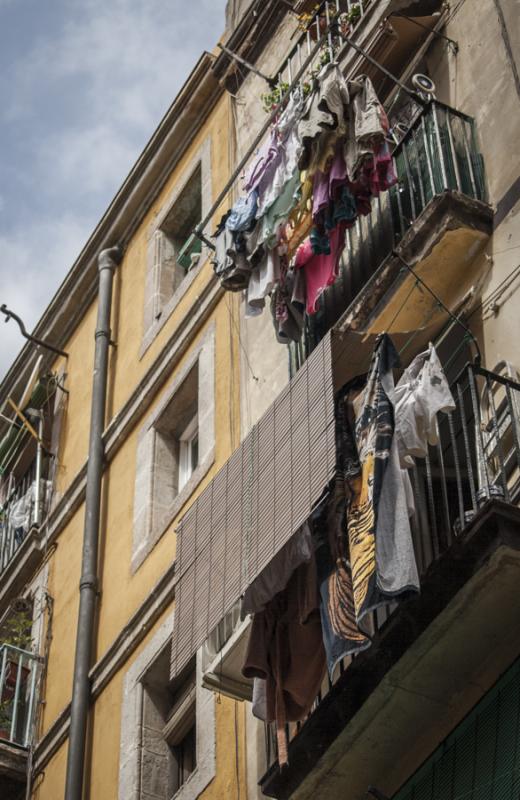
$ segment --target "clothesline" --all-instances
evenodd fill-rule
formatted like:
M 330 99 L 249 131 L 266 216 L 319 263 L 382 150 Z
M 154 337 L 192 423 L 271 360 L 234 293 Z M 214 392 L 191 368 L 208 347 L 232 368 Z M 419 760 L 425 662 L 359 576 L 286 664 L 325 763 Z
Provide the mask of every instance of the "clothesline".
M 423 279 L 419 277 L 415 271 L 404 259 L 395 248 L 392 253 L 415 278 L 430 294 L 435 299 L 438 304 L 449 316 L 452 320 L 464 330 L 466 334 L 471 340 L 476 348 L 477 354 L 475 361 L 477 365 L 481 364 L 482 360 L 480 348 L 477 340 L 472 332 L 467 325 L 448 308 L 439 297 Z
M 283 343 L 300 340 L 305 316 L 315 313 L 320 296 L 337 278 L 347 229 L 353 225 L 360 214 L 369 215 L 373 198 L 397 182 L 387 138 L 389 121 L 367 75 L 347 83 L 336 62 L 329 62 L 321 69 L 309 94 L 298 87 L 279 116 L 244 180 L 242 195 L 222 218 L 215 234 L 214 269 L 223 287 L 231 291 L 247 290 L 246 317 L 261 314 L 269 295 L 277 339 Z
M 205 229 L 209 223 L 248 162 L 279 113 L 279 109 L 283 107 L 300 82 L 308 67 L 320 50 L 326 43 L 328 38 L 338 24 L 333 20 L 311 50 L 285 92 L 281 93 L 279 107 L 273 110 L 257 135 L 206 215 L 193 232 L 209 249 L 214 250 L 215 246 L 204 234 Z M 371 56 L 350 37 L 343 35 L 344 44 L 337 56 L 337 60 L 341 61 L 350 46 L 365 58 L 421 106 L 426 105 L 425 101 L 421 95 L 408 87 L 383 65 Z

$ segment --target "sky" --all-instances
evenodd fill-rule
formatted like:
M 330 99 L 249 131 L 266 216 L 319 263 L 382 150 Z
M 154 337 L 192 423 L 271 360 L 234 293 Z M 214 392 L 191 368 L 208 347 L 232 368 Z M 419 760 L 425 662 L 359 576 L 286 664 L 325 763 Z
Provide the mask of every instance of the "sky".
M 28 330 L 32 330 L 203 50 L 212 50 L 224 29 L 224 0 L 68 0 L 0 0 L 0 301 L 22 317 Z M 0 381 L 25 342 L 13 320 L 6 325 L 0 315 Z

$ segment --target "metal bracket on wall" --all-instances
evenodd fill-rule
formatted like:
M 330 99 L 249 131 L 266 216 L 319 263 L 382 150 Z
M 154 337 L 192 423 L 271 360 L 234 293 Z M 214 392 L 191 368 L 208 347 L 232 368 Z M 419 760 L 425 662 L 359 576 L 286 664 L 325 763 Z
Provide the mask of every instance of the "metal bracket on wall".
M 267 76 L 260 71 L 252 64 L 245 59 L 234 52 L 221 43 L 220 42 L 216 45 L 231 58 L 245 67 L 251 72 L 255 74 L 267 82 L 270 87 L 273 88 L 277 85 L 277 81 Z
M 68 358 L 68 353 L 35 337 L 28 333 L 22 320 L 19 316 L 12 311 L 8 309 L 6 305 L 2 304 L 0 307 L 0 312 L 5 315 L 6 319 L 5 320 L 6 324 L 11 318 L 16 321 L 24 338 L 31 342 L 66 358 Z

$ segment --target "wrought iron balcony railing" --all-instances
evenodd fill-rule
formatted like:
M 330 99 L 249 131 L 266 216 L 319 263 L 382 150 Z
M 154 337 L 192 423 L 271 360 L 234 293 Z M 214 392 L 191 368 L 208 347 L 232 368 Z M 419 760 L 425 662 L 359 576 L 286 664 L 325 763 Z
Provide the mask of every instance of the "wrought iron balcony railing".
M 2 741 L 24 748 L 29 746 L 32 739 L 33 726 L 36 708 L 38 680 L 40 667 L 40 658 L 31 653 L 11 645 L 5 644 L 0 646 L 0 745 Z
M 4 483 L 5 500 L 0 506 L 0 575 L 10 562 L 32 528 L 37 527 L 41 524 L 45 510 L 48 506 L 49 482 L 43 478 L 42 460 L 35 459 L 22 478 L 16 480 L 14 475 L 9 476 Z
M 496 499 L 517 505 L 520 498 L 520 384 L 516 370 L 506 363 L 500 363 L 495 373 L 472 365 L 465 367 L 450 385 L 457 408 L 452 413 L 439 415 L 439 445 L 430 448 L 426 459 L 417 459 L 411 474 L 416 510 L 412 522 L 413 537 L 420 575 L 424 576 L 432 564 L 459 538 L 483 505 L 489 500 Z M 332 681 L 327 677 L 308 717 L 316 712 L 325 697 L 342 674 L 348 669 L 352 659 L 346 657 Z M 373 613 L 371 623 L 373 633 L 383 628 L 390 616 L 398 612 L 399 606 L 390 604 Z M 276 735 L 271 726 L 266 726 L 266 745 L 268 766 L 276 761 Z M 288 740 L 296 738 L 306 722 L 287 725 Z
M 393 154 L 398 183 L 388 191 L 375 198 L 370 215 L 358 218 L 354 226 L 347 231 L 346 245 L 342 256 L 340 273 L 335 283 L 322 294 L 319 311 L 308 320 L 303 341 L 291 348 L 293 372 L 299 366 L 325 334 L 339 319 L 352 303 L 432 199 L 448 190 L 460 193 L 475 200 L 486 201 L 483 161 L 477 147 L 473 119 L 437 101 L 433 100 L 417 112 L 416 116 L 401 140 L 395 147 Z
M 356 36 L 356 30 L 369 10 L 377 4 L 378 0 L 324 0 L 323 2 L 312 4 L 308 10 L 309 3 L 298 3 L 294 10 L 299 14 L 301 31 L 277 75 L 278 88 L 283 92 L 292 84 L 294 77 L 301 73 L 300 78 L 302 84 L 306 83 L 326 61 L 335 57 L 343 42 L 339 35 L 338 22 L 341 14 L 343 32 L 350 37 Z M 316 42 L 324 39 L 321 50 L 304 66 L 311 55 Z

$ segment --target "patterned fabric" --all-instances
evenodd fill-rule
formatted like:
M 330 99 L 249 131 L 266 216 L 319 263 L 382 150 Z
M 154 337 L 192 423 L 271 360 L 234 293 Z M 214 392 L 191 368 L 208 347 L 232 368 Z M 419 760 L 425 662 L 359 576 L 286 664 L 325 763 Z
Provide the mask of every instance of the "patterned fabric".
M 327 502 L 312 517 L 320 595 L 320 609 L 323 637 L 329 673 L 331 677 L 337 664 L 342 658 L 370 647 L 370 640 L 359 628 L 356 621 L 352 584 L 352 576 L 348 557 L 346 521 L 346 498 L 343 480 L 339 475 L 334 482 Z
M 377 341 L 367 376 L 356 378 L 345 386 L 338 395 L 336 411 L 336 432 L 338 461 L 336 478 L 332 489 L 326 526 L 328 534 L 328 552 L 323 546 L 317 556 L 320 585 L 322 624 L 329 671 L 331 673 L 340 658 L 370 646 L 370 634 L 362 625 L 363 617 L 388 599 L 377 585 L 376 532 L 379 500 L 393 438 L 394 426 L 393 406 L 385 388 L 393 368 L 398 362 L 398 357 L 390 338 L 385 335 Z
M 338 399 L 339 425 L 338 434 L 340 438 L 338 452 L 346 454 L 343 470 L 347 500 L 346 509 L 349 557 L 351 565 L 355 613 L 358 625 L 365 614 L 374 609 L 382 600 L 377 584 L 375 540 L 378 506 L 384 475 L 388 462 L 394 429 L 393 407 L 383 385 L 383 379 L 398 363 L 398 355 L 389 337 L 385 335 L 377 341 L 364 390 L 360 397 L 360 412 L 355 414 L 353 406 L 352 387 L 347 386 Z

